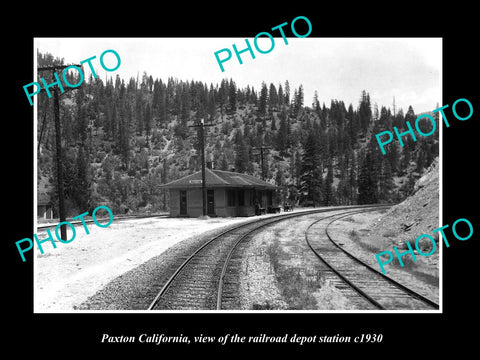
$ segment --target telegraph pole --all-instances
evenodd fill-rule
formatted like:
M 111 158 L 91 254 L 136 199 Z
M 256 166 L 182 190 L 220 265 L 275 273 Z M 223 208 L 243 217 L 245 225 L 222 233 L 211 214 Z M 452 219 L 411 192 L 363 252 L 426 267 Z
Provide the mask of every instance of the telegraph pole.
M 256 150 L 260 149 L 261 165 L 261 172 L 262 180 L 265 180 L 264 162 L 264 150 L 267 150 L 271 148 L 262 145 L 261 147 L 255 147 L 252 149 Z
M 59 208 L 59 213 L 60 223 L 66 221 L 65 204 L 64 183 L 64 179 L 62 161 L 61 129 L 59 98 L 57 86 L 55 86 L 53 90 L 54 112 L 55 133 L 56 145 L 56 159 L 57 181 Z M 52 70 L 52 81 L 55 81 L 55 74 L 56 70 L 66 68 L 72 65 L 54 65 L 47 67 L 41 67 L 36 70 L 39 71 L 43 71 Z M 67 234 L 65 225 L 60 226 L 61 234 L 61 240 L 67 240 Z M 82 65 L 74 65 L 80 67 Z
M 207 207 L 206 190 L 205 167 L 205 150 L 204 127 L 207 126 L 211 126 L 215 125 L 211 123 L 205 125 L 203 117 L 199 122 L 188 127 L 195 127 L 199 128 L 200 132 L 199 136 L 200 144 L 201 160 L 202 182 L 202 198 L 203 212 L 203 216 L 207 216 Z
M 166 170 L 167 162 L 166 156 L 163 160 L 162 180 L 162 184 L 166 184 L 167 172 Z M 166 211 L 166 189 L 163 189 L 163 211 Z

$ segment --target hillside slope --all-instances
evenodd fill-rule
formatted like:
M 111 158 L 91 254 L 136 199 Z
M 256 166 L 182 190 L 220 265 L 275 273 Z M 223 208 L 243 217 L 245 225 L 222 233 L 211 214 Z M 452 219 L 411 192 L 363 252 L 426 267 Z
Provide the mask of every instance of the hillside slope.
M 406 248 L 405 241 L 409 240 L 413 246 L 415 239 L 422 234 L 432 234 L 432 231 L 440 226 L 439 221 L 439 161 L 437 157 L 430 166 L 425 171 L 422 177 L 415 182 L 414 193 L 399 204 L 392 207 L 379 219 L 372 228 L 372 233 L 392 238 L 394 245 L 400 248 Z M 433 236 L 438 243 L 438 233 Z M 421 247 L 430 245 L 427 239 L 427 244 L 420 245 Z
M 396 142 L 388 144 L 385 156 L 381 153 L 374 135 L 395 126 L 403 133 L 407 122 L 415 122 L 415 113 L 411 105 L 405 113 L 400 109 L 392 113 L 386 106 L 371 103 L 369 93 L 363 89 L 357 105 L 333 99 L 326 104 L 315 97 L 311 107 L 305 105 L 302 86 L 291 90 L 288 82 L 267 85 L 264 81 L 260 89 L 238 87 L 233 79 L 224 79 L 218 84 L 179 80 L 174 78 L 156 79 L 144 73 L 142 78 L 93 80 L 86 82 L 74 93 L 63 95 L 60 104 L 63 178 L 66 212 L 69 217 L 93 209 L 100 204 L 108 206 L 114 213 L 158 211 L 168 211 L 169 195 L 159 185 L 200 170 L 200 132 L 191 126 L 204 119 L 209 125 L 205 132 L 205 160 L 220 170 L 231 170 L 256 176 L 278 186 L 279 191 L 275 202 L 283 203 L 287 201 L 302 205 L 324 206 L 399 202 L 411 194 L 415 181 L 438 153 L 438 131 L 428 137 L 405 137 L 403 146 Z M 56 130 L 50 98 L 41 92 L 38 97 L 38 164 L 39 183 L 48 182 L 51 186 L 47 191 L 56 218 L 58 213 L 56 182 Z M 48 67 L 53 57 L 39 55 L 38 63 Z

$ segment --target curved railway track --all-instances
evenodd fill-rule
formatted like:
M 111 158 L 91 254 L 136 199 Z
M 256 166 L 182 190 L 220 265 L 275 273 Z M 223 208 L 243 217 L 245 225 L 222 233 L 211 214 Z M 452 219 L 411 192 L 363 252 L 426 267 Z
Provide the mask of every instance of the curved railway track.
M 305 239 L 309 247 L 325 266 L 325 275 L 361 309 L 376 310 L 414 310 L 437 309 L 439 305 L 377 271 L 338 245 L 331 236 L 328 230 L 329 226 L 339 219 L 361 212 L 379 210 L 386 206 L 350 206 L 308 211 L 290 214 L 284 214 L 247 222 L 228 229 L 207 240 L 192 253 L 179 261 L 148 308 L 148 310 L 207 310 L 236 309 L 239 264 L 242 254 L 239 248 L 257 232 L 278 222 L 300 216 L 344 210 L 345 212 L 325 216 L 311 223 L 305 231 Z
M 328 231 L 329 226 L 339 219 L 358 213 L 376 210 L 374 209 L 365 209 L 358 211 L 353 211 L 346 214 L 327 216 L 312 223 L 305 231 L 305 240 L 312 251 L 326 266 L 334 276 L 330 276 L 337 288 L 344 288 L 353 289 L 356 294 L 370 303 L 369 308 L 384 310 L 392 309 L 399 310 L 415 310 L 438 309 L 439 305 L 427 298 L 379 272 L 344 249 L 335 242 Z
M 181 263 L 173 272 L 151 303 L 147 310 L 170 310 L 174 309 L 181 310 L 220 310 L 224 304 L 234 301 L 236 294 L 230 277 L 235 273 L 235 266 L 229 266 L 237 259 L 234 255 L 235 251 L 239 245 L 256 232 L 274 223 L 295 217 L 318 213 L 349 209 L 369 208 L 373 206 L 352 206 L 307 211 L 285 215 L 286 214 L 274 216 L 241 224 L 227 230 L 206 241 Z

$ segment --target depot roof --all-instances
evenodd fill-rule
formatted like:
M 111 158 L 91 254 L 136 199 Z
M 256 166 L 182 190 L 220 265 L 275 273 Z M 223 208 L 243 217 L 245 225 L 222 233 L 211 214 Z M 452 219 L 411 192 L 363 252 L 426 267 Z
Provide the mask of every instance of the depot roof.
M 213 188 L 223 188 L 227 187 L 244 188 L 275 189 L 276 189 L 276 186 L 265 181 L 250 175 L 231 171 L 214 170 L 207 168 L 205 170 L 205 177 L 206 187 Z M 163 188 L 173 189 L 188 188 L 201 188 L 202 184 L 202 175 L 200 171 L 194 173 L 160 186 Z

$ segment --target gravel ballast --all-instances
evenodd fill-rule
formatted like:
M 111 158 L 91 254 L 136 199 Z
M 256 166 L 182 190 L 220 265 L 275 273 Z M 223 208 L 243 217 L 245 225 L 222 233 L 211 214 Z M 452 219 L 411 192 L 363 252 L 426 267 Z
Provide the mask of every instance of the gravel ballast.
M 174 218 L 155 217 L 151 218 L 114 221 L 108 228 L 101 228 L 88 223 L 89 235 L 84 232 L 81 225 L 77 226 L 75 240 L 67 244 L 56 242 L 56 248 L 51 247 L 50 242 L 44 243 L 44 254 L 36 251 L 34 262 L 34 312 L 71 312 L 76 310 L 141 309 L 145 304 L 125 300 L 128 294 L 143 288 L 139 293 L 146 294 L 148 277 L 156 277 L 149 270 L 173 264 L 170 259 L 175 257 L 190 246 L 200 243 L 205 236 L 228 226 L 245 222 L 254 221 L 258 217 L 242 218 Z M 103 288 L 105 300 L 93 296 Z M 37 231 L 39 239 L 47 238 L 46 231 Z M 67 227 L 67 238 L 71 238 L 71 230 Z M 128 284 L 122 284 L 122 280 L 128 280 Z M 261 217 L 275 216 L 268 214 Z M 300 209 L 296 211 L 304 211 L 309 209 Z
M 146 219 L 124 220 L 115 222 L 107 228 L 100 228 L 88 223 L 89 235 L 84 232 L 81 225 L 76 227 L 76 238 L 71 243 L 65 244 L 56 241 L 56 248 L 52 247 L 49 242 L 44 243 L 44 254 L 40 254 L 38 250 L 34 262 L 34 312 L 69 312 L 81 308 L 89 308 L 89 305 L 80 305 L 116 278 L 138 267 L 138 278 L 143 277 L 142 272 L 148 271 L 147 266 L 163 260 L 155 258 L 186 239 L 185 246 L 200 239 L 200 234 L 227 226 L 251 220 L 247 218 L 217 218 L 207 219 L 185 218 L 148 218 Z M 113 307 L 113 293 L 109 293 L 103 305 L 90 305 L 95 308 L 109 309 Z M 45 231 L 38 231 L 39 240 L 47 237 Z M 71 239 L 70 228 L 66 236 Z M 152 263 L 141 266 L 151 260 Z

